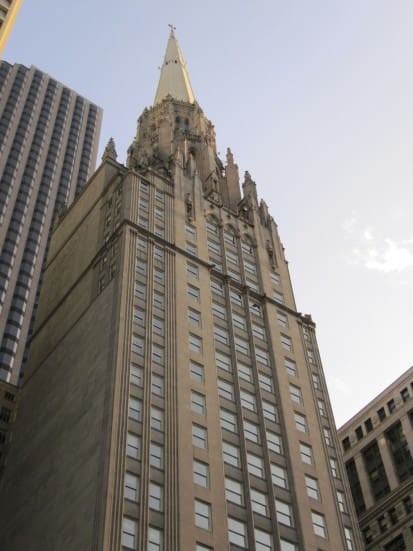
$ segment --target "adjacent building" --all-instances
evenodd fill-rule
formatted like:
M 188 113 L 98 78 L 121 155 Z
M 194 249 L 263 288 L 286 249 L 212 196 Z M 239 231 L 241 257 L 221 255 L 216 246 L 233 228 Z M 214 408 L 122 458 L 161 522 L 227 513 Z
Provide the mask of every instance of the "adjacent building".
M 14 384 L 18 383 L 25 357 L 26 343 L 30 333 L 31 322 L 37 303 L 43 263 L 47 252 L 50 232 L 59 211 L 72 201 L 84 186 L 95 166 L 102 113 L 100 108 L 33 66 L 29 68 L 22 65 L 0 61 L 0 380 Z
M 171 31 L 153 108 L 144 109 L 125 165 L 118 162 L 113 140 L 108 143 L 99 169 L 61 218 L 53 234 L 10 454 L 0 489 L 0 517 L 2 521 L 2 546 L 8 551 L 48 549 L 81 550 L 158 550 L 353 551 L 363 549 L 348 487 L 311 317 L 297 312 L 286 259 L 276 225 L 248 172 L 240 186 L 238 168 L 229 149 L 224 163 L 217 157 L 214 129 L 196 101 L 176 38 Z
M 2 55 L 4 47 L 6 43 L 11 30 L 13 26 L 18 12 L 22 3 L 22 0 L 0 0 L 0 56 Z
M 355 506 L 364 540 L 366 551 L 400 551 L 413 549 L 413 421 L 413 366 L 407 372 L 400 377 L 343 426 L 339 431 L 348 476 Z

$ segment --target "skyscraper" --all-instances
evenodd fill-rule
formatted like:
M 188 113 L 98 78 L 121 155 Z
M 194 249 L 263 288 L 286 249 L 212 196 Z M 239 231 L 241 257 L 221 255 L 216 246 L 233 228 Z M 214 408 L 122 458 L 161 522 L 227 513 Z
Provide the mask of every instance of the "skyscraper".
M 82 189 L 95 166 L 101 118 L 101 109 L 36 68 L 0 61 L 0 309 L 0 379 L 14 384 L 18 382 L 33 311 L 36 307 L 38 287 L 51 229 L 60 209 L 72 200 Z
M 343 448 L 345 463 L 355 506 L 366 549 L 370 551 L 405 551 L 413 548 L 413 405 L 413 367 L 411 367 L 352 418 L 338 431 Z
M 173 30 L 170 36 L 153 107 L 144 110 L 125 166 L 117 162 L 113 140 L 108 144 L 100 167 L 59 223 L 53 235 L 10 458 L 0 490 L 3 541 L 8 551 L 21 549 L 110 550 L 281 550 L 357 550 L 362 548 L 340 453 L 311 317 L 297 312 L 283 248 L 274 222 L 247 172 L 240 192 L 238 169 L 228 149 L 225 166 L 217 156 L 213 126 L 197 104 Z
M 4 47 L 6 43 L 12 27 L 14 23 L 18 12 L 22 3 L 22 0 L 0 0 L 0 55 L 2 55 Z

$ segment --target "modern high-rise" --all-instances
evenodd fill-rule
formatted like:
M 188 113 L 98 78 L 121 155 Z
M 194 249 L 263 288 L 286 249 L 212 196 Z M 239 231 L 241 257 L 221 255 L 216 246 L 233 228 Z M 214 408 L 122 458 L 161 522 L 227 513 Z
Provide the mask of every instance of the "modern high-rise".
M 0 56 L 2 55 L 4 47 L 6 43 L 11 30 L 13 26 L 18 12 L 22 3 L 22 0 L 0 0 Z
M 344 458 L 354 502 L 364 540 L 366 551 L 401 551 L 413 549 L 413 367 L 411 367 L 343 426 L 338 432 L 343 448 Z
M 2 543 L 7 551 L 48 549 L 85 550 L 252 551 L 354 551 L 363 549 L 344 469 L 311 317 L 297 312 L 283 247 L 275 223 L 248 172 L 240 189 L 238 169 L 228 149 L 225 165 L 217 156 L 213 126 L 197 104 L 173 30 L 170 36 L 153 107 L 144 110 L 125 165 L 118 162 L 112 139 L 106 148 L 100 167 L 57 225 L 53 235 L 9 459 L 0 489 L 0 516 L 3 526 Z
M 100 108 L 33 66 L 29 68 L 18 64 L 13 65 L 0 60 L 0 380 L 18 384 L 22 364 L 25 358 L 26 341 L 29 335 L 32 315 L 36 307 L 42 267 L 47 250 L 50 232 L 60 209 L 71 202 L 84 186 L 95 167 L 102 112 Z

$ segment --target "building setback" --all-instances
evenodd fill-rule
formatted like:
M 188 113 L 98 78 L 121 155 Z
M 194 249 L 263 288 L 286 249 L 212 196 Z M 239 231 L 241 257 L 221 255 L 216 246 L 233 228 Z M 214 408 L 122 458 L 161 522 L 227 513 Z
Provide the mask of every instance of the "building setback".
M 95 166 L 102 113 L 100 108 L 36 68 L 0 61 L 0 380 L 14 384 L 18 383 L 33 312 L 36 308 L 42 266 L 47 250 L 50 231 L 60 209 L 72 201 L 84 186 Z
M 1 56 L 9 35 L 13 26 L 18 12 L 22 3 L 22 0 L 0 0 L 0 54 Z
M 113 140 L 109 142 L 98 170 L 59 222 L 52 240 L 12 446 L 0 491 L 3 544 L 8 551 L 46 549 L 83 550 L 250 550 L 315 551 L 362 550 L 362 544 L 346 479 L 311 317 L 297 312 L 286 261 L 276 225 L 264 202 L 258 200 L 256 186 L 248 172 L 240 189 L 237 165 L 228 149 L 225 166 L 217 156 L 213 127 L 195 100 L 179 47 L 172 30 L 153 107 L 144 110 L 125 166 L 117 162 Z
M 353 498 L 366 550 L 371 551 L 401 551 L 413 549 L 413 430 L 413 366 L 346 423 L 339 431 L 344 454 L 344 458 Z

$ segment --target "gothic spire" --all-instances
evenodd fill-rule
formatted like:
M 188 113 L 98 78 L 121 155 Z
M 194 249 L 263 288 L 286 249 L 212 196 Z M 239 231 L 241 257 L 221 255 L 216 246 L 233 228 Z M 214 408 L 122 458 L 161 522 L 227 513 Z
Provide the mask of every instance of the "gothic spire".
M 172 98 L 190 103 L 194 103 L 195 99 L 183 57 L 177 40 L 174 34 L 174 27 L 170 24 L 171 30 L 164 59 L 154 102 L 155 105 L 161 102 L 169 94 Z

